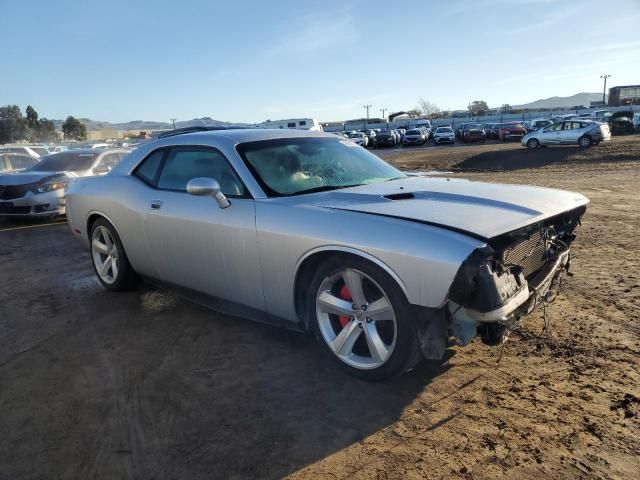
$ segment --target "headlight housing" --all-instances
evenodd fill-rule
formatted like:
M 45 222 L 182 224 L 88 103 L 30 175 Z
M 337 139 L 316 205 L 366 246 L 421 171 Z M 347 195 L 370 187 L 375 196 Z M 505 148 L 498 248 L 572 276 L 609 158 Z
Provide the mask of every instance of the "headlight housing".
M 68 182 L 56 181 L 52 182 L 48 182 L 37 185 L 37 193 L 44 193 L 56 190 L 64 189 L 68 184 Z

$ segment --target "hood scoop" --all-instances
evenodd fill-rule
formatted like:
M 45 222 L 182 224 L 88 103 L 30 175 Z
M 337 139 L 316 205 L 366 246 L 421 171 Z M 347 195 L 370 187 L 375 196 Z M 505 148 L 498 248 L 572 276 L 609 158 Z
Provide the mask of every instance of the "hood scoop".
M 406 192 L 408 193 L 400 193 L 384 195 L 383 197 L 390 200 L 405 200 L 414 199 L 415 195 L 410 192 Z

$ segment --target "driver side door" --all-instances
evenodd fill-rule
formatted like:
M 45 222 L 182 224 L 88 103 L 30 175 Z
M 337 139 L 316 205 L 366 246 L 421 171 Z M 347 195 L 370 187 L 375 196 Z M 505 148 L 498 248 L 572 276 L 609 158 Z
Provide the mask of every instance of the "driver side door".
M 560 143 L 562 130 L 563 126 L 563 122 L 559 122 L 543 129 L 542 133 L 540 136 L 540 143 L 543 145 L 555 145 Z
M 222 153 L 211 147 L 189 146 L 166 148 L 151 189 L 147 189 L 144 223 L 146 241 L 157 275 L 165 282 L 216 298 L 265 311 L 260 271 L 255 223 L 255 204 L 248 191 Z M 187 181 L 200 177 L 214 178 L 221 185 L 221 192 L 227 196 L 232 204 L 222 210 L 212 196 L 193 196 L 186 191 Z

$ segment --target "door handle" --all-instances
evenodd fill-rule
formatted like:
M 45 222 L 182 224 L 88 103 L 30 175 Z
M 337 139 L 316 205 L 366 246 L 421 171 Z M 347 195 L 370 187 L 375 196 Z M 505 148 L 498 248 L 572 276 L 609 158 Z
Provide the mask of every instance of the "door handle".
M 152 202 L 151 200 L 150 208 L 155 210 L 159 210 L 161 207 L 163 202 L 160 200 L 153 200 Z

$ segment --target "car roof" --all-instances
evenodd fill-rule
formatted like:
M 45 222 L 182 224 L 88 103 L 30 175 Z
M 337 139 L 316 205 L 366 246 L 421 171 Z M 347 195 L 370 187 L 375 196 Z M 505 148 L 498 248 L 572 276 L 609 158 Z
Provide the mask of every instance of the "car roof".
M 83 148 L 81 149 L 73 149 L 59 152 L 51 153 L 51 155 L 57 155 L 61 153 L 68 154 L 91 154 L 100 155 L 106 153 L 129 153 L 129 150 L 118 148 L 103 148 L 99 149 L 91 148 Z

